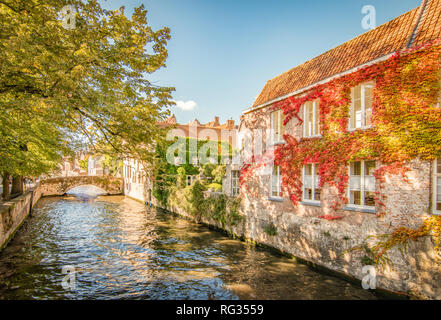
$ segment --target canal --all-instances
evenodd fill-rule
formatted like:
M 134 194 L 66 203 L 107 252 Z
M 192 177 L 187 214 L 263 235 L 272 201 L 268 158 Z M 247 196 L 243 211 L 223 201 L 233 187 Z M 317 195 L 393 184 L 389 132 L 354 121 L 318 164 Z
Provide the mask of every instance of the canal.
M 374 294 L 344 280 L 316 272 L 304 265 L 272 251 L 256 247 L 241 241 L 232 239 L 219 232 L 167 213 L 150 209 L 138 202 L 121 196 L 102 196 L 95 198 L 80 198 L 69 195 L 63 197 L 43 198 L 37 203 L 32 217 L 28 218 L 9 245 L 0 254 L 0 299 L 378 299 Z M 75 271 L 75 282 L 68 281 L 70 288 L 63 289 L 62 280 L 67 275 L 62 273 L 62 267 Z

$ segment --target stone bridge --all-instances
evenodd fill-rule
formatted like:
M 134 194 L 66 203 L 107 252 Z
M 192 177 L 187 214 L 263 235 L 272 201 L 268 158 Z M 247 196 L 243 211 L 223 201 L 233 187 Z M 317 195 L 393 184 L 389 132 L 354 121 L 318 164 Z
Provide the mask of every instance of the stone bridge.
M 92 185 L 102 189 L 107 192 L 108 195 L 114 195 L 123 194 L 123 179 L 111 176 L 72 176 L 70 177 L 63 177 L 53 178 L 41 180 L 39 184 L 41 190 L 42 196 L 60 196 L 66 194 L 69 190 L 79 186 Z

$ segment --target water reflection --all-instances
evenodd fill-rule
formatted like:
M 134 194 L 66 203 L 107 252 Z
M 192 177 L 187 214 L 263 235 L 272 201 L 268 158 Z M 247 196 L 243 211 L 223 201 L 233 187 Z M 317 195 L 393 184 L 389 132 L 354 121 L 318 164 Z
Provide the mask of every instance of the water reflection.
M 33 216 L 27 221 L 11 243 L 0 255 L 0 298 L 5 299 L 376 299 L 372 293 L 339 279 L 318 273 L 290 259 L 227 237 L 205 227 L 177 217 L 148 209 L 142 204 L 120 196 L 97 197 L 86 202 L 70 195 L 62 198 L 44 198 L 38 203 Z M 73 265 L 77 270 L 76 287 L 73 291 L 65 291 L 60 284 L 64 276 L 60 271 L 64 265 Z
M 91 185 L 83 185 L 85 186 L 80 186 L 70 189 L 67 193 L 67 195 L 71 195 L 85 202 L 95 200 L 98 196 L 102 195 L 106 195 L 107 193 L 106 191 L 98 187 Z

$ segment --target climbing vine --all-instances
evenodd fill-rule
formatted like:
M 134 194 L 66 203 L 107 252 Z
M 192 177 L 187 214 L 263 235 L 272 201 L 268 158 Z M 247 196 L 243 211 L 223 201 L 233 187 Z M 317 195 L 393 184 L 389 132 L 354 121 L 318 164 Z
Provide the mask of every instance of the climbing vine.
M 320 177 L 320 187 L 326 184 L 336 187 L 342 203 L 347 203 L 345 192 L 348 181 L 347 167 L 350 161 L 376 160 L 383 164 L 375 171 L 375 175 L 381 182 L 385 173 L 399 173 L 406 179 L 404 163 L 419 156 L 422 160 L 431 160 L 441 155 L 441 109 L 436 107 L 439 97 L 440 88 L 441 52 L 439 42 L 424 47 L 397 53 L 383 62 L 360 69 L 355 72 L 333 80 L 328 83 L 317 86 L 301 97 L 293 96 L 275 104 L 273 108 L 283 110 L 285 117 L 285 125 L 293 118 L 298 119 L 297 125 L 304 123 L 299 114 L 301 107 L 305 102 L 319 99 L 321 138 L 297 138 L 288 134 L 284 136 L 286 143 L 278 146 L 275 151 L 275 164 L 280 166 L 282 174 L 282 185 L 289 195 L 292 202 L 296 205 L 301 198 L 302 192 L 301 172 L 304 165 L 310 163 L 317 163 Z M 374 81 L 372 115 L 372 127 L 368 129 L 348 131 L 349 111 L 351 100 L 351 88 L 366 81 Z M 382 205 L 380 194 L 376 195 L 377 204 Z M 337 203 L 334 209 L 338 209 Z
M 383 266 L 390 264 L 390 260 L 388 256 L 388 251 L 396 246 L 403 255 L 407 252 L 407 248 L 409 240 L 415 241 L 419 238 L 432 235 L 435 244 L 434 249 L 438 254 L 441 250 L 440 246 L 441 244 L 441 216 L 432 216 L 424 221 L 424 222 L 419 228 L 415 229 L 404 227 L 399 227 L 391 233 L 378 236 L 370 236 L 360 245 L 350 249 L 344 253 L 356 251 L 366 254 L 362 259 L 368 264 L 373 264 Z M 377 240 L 373 245 L 369 246 L 367 242 L 371 239 Z
M 282 187 L 295 206 L 302 198 L 302 169 L 305 164 L 313 163 L 317 164 L 320 178 L 319 189 L 325 185 L 333 186 L 338 190 L 339 201 L 334 201 L 332 208 L 335 212 L 348 202 L 346 191 L 349 179 L 347 167 L 351 161 L 374 160 L 379 164 L 374 174 L 378 182 L 375 198 L 378 215 L 385 215 L 384 196 L 382 192 L 386 174 L 400 175 L 407 182 L 407 162 L 413 159 L 432 160 L 441 156 L 441 108 L 437 105 L 440 101 L 441 41 L 437 40 L 429 44 L 395 53 L 385 61 L 361 68 L 354 72 L 316 86 L 301 96 L 292 96 L 274 104 L 269 110 L 282 110 L 285 117 L 284 126 L 293 119 L 296 126 L 301 126 L 303 121 L 300 115 L 301 107 L 305 102 L 318 100 L 321 136 L 317 138 L 297 138 L 290 134 L 284 134 L 285 143 L 276 146 L 274 153 L 274 164 L 280 167 L 282 178 Z M 437 241 L 438 251 L 441 220 L 437 216 L 426 220 L 420 228 L 415 230 L 402 227 L 385 236 L 371 249 L 373 260 L 379 263 L 385 261 L 389 249 L 396 246 L 404 247 L 408 240 L 413 240 L 433 233 Z M 351 88 L 368 81 L 374 82 L 371 122 L 372 126 L 367 129 L 348 130 L 351 99 Z M 246 192 L 248 188 L 247 184 L 261 164 L 254 158 L 244 164 L 241 174 L 241 181 L 245 187 L 241 192 Z

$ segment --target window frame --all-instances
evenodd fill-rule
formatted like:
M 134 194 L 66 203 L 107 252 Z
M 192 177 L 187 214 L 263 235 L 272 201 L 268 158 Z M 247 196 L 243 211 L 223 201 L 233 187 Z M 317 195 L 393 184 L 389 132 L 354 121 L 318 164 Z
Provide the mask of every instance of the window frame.
M 312 165 L 312 171 L 311 169 L 312 175 L 312 199 L 306 199 L 305 196 L 305 189 L 306 165 L 303 166 L 302 173 L 302 185 L 303 183 L 302 190 L 302 202 L 316 204 L 321 204 L 321 198 L 320 196 L 320 200 L 315 200 L 315 191 L 318 190 L 322 190 L 318 187 L 320 183 L 319 179 L 318 182 L 317 187 L 315 184 L 316 166 L 318 171 L 318 165 L 317 163 L 313 163 L 309 164 Z M 320 176 L 317 174 L 319 177 L 320 180 Z
M 270 118 L 271 124 L 270 126 L 271 130 L 271 143 L 272 145 L 284 143 L 283 136 L 285 133 L 285 127 L 283 124 L 284 119 L 282 121 L 283 116 L 283 112 L 280 108 L 279 110 L 276 110 L 271 113 L 271 120 Z M 274 121 L 274 116 L 277 114 L 278 119 L 277 124 L 278 125 L 277 132 L 277 138 L 276 135 L 276 129 L 275 131 L 273 127 Z
M 280 166 L 273 166 L 271 171 L 270 180 L 270 199 L 282 199 L 281 180 Z M 278 191 L 278 195 L 273 195 L 273 189 L 274 185 L 273 182 L 274 172 L 274 168 L 277 168 L 277 179 Z
M 240 176 L 240 170 L 232 170 L 231 173 L 231 196 L 234 197 L 238 196 L 240 192 L 239 178 Z M 236 174 L 237 176 L 237 177 L 235 176 Z
M 192 186 L 195 181 L 197 180 L 197 176 L 193 175 L 187 175 L 186 180 L 186 186 Z M 190 179 L 190 184 L 188 184 L 188 183 Z
M 372 89 L 375 88 L 375 81 L 365 81 L 367 82 L 360 83 L 356 86 L 351 87 L 351 102 L 349 110 L 349 114 L 348 131 L 354 131 L 360 129 L 367 129 L 372 127 L 372 112 L 371 113 L 370 125 L 366 125 L 366 105 L 365 96 L 366 86 L 370 84 L 372 85 Z M 357 126 L 352 127 L 352 121 L 354 116 L 355 119 L 354 94 L 354 89 L 359 86 L 361 86 L 360 101 L 361 99 L 361 117 L 362 125 L 359 127 L 355 127 Z M 371 104 L 372 102 L 371 108 L 371 112 L 373 108 L 373 95 L 371 95 Z
M 373 211 L 371 210 L 376 211 L 376 206 L 369 206 L 365 205 L 365 176 L 366 178 L 365 169 L 365 163 L 369 161 L 374 161 L 375 163 L 375 167 L 377 167 L 377 162 L 373 160 L 362 160 L 360 161 L 352 161 L 355 162 L 361 162 L 361 169 L 360 167 L 361 172 L 360 181 L 360 189 L 361 205 L 353 204 L 350 203 L 351 197 L 351 187 L 350 183 L 351 173 L 351 162 L 348 167 L 349 183 L 347 189 L 348 205 L 347 203 L 347 208 L 358 209 Z M 377 189 L 376 188 L 376 178 L 375 181 L 375 191 L 372 191 L 375 193 Z
M 432 199 L 432 214 L 440 216 L 441 214 L 441 210 L 438 210 L 436 209 L 437 205 L 437 194 L 438 192 L 437 187 L 438 189 L 437 182 L 437 178 L 441 177 L 441 173 L 438 173 L 437 170 L 438 165 L 438 161 L 441 161 L 441 158 L 439 158 L 434 160 L 433 170 L 432 174 L 433 178 Z
M 308 138 L 321 137 L 320 118 L 320 99 L 316 99 L 312 101 L 309 101 L 303 104 L 303 136 L 304 138 Z M 312 129 L 312 135 L 307 134 L 307 128 L 306 124 L 307 114 L 307 110 L 306 105 L 308 102 L 312 102 L 313 109 L 312 116 L 313 114 Z M 316 122 L 317 120 L 318 134 L 315 130 L 316 126 Z M 318 119 L 316 118 L 317 110 L 318 108 L 318 113 L 319 117 Z
M 440 89 L 438 96 L 438 100 L 436 104 L 435 105 L 436 108 L 441 108 L 441 91 Z

